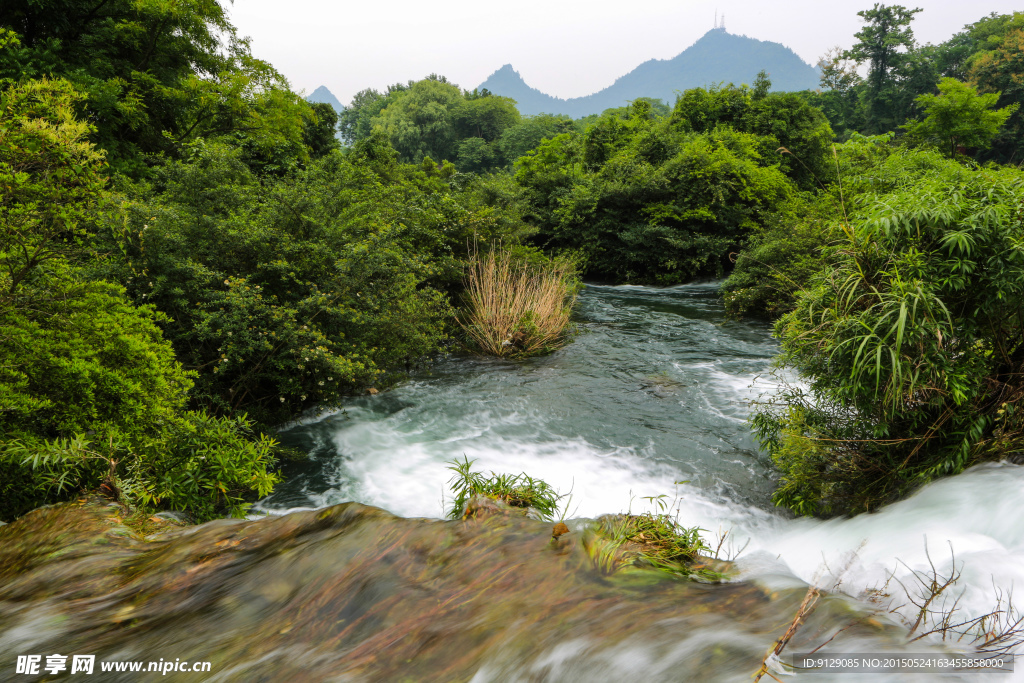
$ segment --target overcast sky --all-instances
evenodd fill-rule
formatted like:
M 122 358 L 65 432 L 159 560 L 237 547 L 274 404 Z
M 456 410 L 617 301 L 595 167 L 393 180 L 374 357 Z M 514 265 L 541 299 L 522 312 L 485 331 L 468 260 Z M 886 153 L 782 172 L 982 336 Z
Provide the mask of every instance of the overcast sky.
M 511 63 L 530 85 L 557 97 L 577 97 L 600 90 L 647 59 L 674 57 L 713 27 L 716 10 L 724 16 L 728 32 L 785 44 L 811 65 L 831 45 L 849 46 L 862 23 L 856 13 L 875 4 L 866 0 L 835 0 L 827 5 L 819 0 L 707 0 L 523 0 L 499 2 L 480 0 L 383 0 L 360 2 L 325 0 L 234 0 L 228 11 L 241 34 L 252 37 L 254 55 L 269 61 L 291 80 L 293 87 L 307 93 L 324 84 L 346 105 L 358 90 L 421 78 L 431 73 L 443 74 L 464 88 L 473 89 L 505 63 Z M 919 42 L 941 43 L 964 26 L 992 12 L 1007 13 L 1020 9 L 1020 0 L 923 0 L 906 6 L 924 8 L 912 25 Z

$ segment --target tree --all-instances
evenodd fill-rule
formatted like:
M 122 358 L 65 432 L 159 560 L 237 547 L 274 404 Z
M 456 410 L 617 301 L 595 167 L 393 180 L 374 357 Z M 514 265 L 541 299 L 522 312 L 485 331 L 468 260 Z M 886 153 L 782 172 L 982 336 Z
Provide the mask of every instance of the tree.
M 912 120 L 903 126 L 912 137 L 922 141 L 935 142 L 950 156 L 955 156 L 959 148 L 983 148 L 989 145 L 1005 122 L 1020 105 L 1014 104 L 993 111 L 1001 93 L 979 95 L 974 88 L 953 78 L 944 78 L 938 85 L 940 95 L 926 94 L 919 96 L 917 100 L 926 115 L 922 121 Z
M 574 123 L 571 118 L 563 115 L 556 116 L 544 114 L 522 118 L 520 122 L 508 128 L 503 132 L 499 141 L 499 145 L 506 164 L 511 164 L 531 150 L 535 148 L 545 139 L 549 139 L 561 134 L 574 130 Z
M 504 131 L 520 122 L 521 118 L 514 99 L 490 95 L 483 97 L 470 97 L 456 107 L 453 112 L 453 121 L 457 134 L 460 138 L 479 137 L 490 143 L 498 139 Z
M 991 18 L 978 28 L 979 35 L 984 35 L 984 39 L 979 38 L 980 50 L 969 58 L 967 70 L 969 82 L 984 93 L 1000 93 L 998 105 L 1003 107 L 1014 104 L 1024 103 L 1024 12 L 1017 12 L 1012 15 Z M 994 142 L 990 156 L 1005 163 L 1019 163 L 1024 157 L 1024 110 L 1019 107 L 1010 117 L 1004 129 Z
M 221 4 L 215 0 L 177 0 L 173 2 L 139 2 L 135 0 L 5 0 L 0 6 L 0 83 L 47 76 L 65 78 L 87 97 L 85 105 L 96 128 L 93 138 L 115 170 L 142 176 L 161 156 L 176 155 L 183 144 L 202 136 L 227 136 L 244 132 L 252 152 L 258 156 L 279 155 L 288 145 L 292 156 L 302 158 L 305 154 L 301 141 L 303 115 L 309 108 L 288 86 L 287 81 L 267 63 L 252 56 L 248 41 L 238 37 Z
M 583 134 L 566 133 L 545 141 L 516 163 L 516 180 L 534 195 L 540 239 L 548 246 L 577 250 L 586 255 L 589 274 L 623 282 L 675 284 L 703 275 L 720 276 L 728 266 L 729 256 L 759 224 L 793 193 L 793 185 L 774 163 L 765 163 L 759 152 L 764 139 L 722 125 L 703 133 L 688 129 L 681 120 L 648 118 L 649 103 L 633 102 L 634 117 L 623 120 L 613 113 L 603 117 Z
M 75 258 L 88 234 L 88 225 L 96 213 L 96 202 L 106 182 L 104 155 L 85 139 L 95 128 L 75 119 L 74 107 L 82 98 L 66 80 L 41 80 L 6 89 L 0 95 L 0 307 L 14 304 L 21 288 L 30 283 L 51 262 Z
M 352 101 L 339 115 L 338 129 L 345 144 L 353 145 L 370 136 L 373 126 L 372 120 L 401 93 L 408 89 L 408 85 L 399 83 L 388 86 L 386 93 L 381 93 L 373 88 L 360 91 L 354 96 Z
M 408 89 L 397 94 L 372 122 L 373 127 L 379 126 L 390 139 L 401 160 L 406 162 L 419 163 L 425 155 L 438 160 L 451 160 L 457 157 L 456 145 L 458 138 L 455 130 L 453 112 L 464 101 L 462 92 L 456 85 L 429 78 L 411 84 Z
M 834 173 L 827 158 L 834 133 L 819 108 L 810 105 L 801 97 L 792 93 L 767 93 L 755 100 L 754 93 L 748 86 L 714 86 L 707 90 L 700 88 L 685 91 L 677 100 L 671 118 L 676 126 L 698 132 L 709 132 L 720 126 L 728 126 L 743 132 L 755 134 L 759 139 L 759 156 L 764 164 L 778 164 L 783 171 L 807 190 L 827 180 Z M 762 87 L 771 82 L 761 79 Z M 789 151 L 782 155 L 780 147 Z
M 310 103 L 311 110 L 304 122 L 303 141 L 314 159 L 319 158 L 333 150 L 339 148 L 339 143 L 336 135 L 338 116 L 331 105 L 326 103 Z
M 875 132 L 882 132 L 896 125 L 893 99 L 897 94 L 897 82 L 906 67 L 906 54 L 915 47 L 914 36 L 910 24 L 915 14 L 921 12 L 920 8 L 911 10 L 901 5 L 887 5 L 876 3 L 873 9 L 857 12 L 866 25 L 855 36 L 859 42 L 843 54 L 843 59 L 853 59 L 859 64 L 869 62 L 869 68 L 867 80 L 869 116 L 868 126 Z
M 822 88 L 839 93 L 847 93 L 861 81 L 854 64 L 844 56 L 844 52 L 838 45 L 828 49 L 818 61 L 817 66 L 821 71 L 820 84 Z
M 752 101 L 759 101 L 768 96 L 772 84 L 768 73 L 762 69 L 757 73 L 751 95 Z
M 105 481 L 108 493 L 160 485 L 175 508 L 210 516 L 226 505 L 236 514 L 244 513 L 243 493 L 267 494 L 277 478 L 266 470 L 273 462 L 270 439 L 252 443 L 240 430 L 244 417 L 227 424 L 205 416 L 181 415 L 195 376 L 182 368 L 159 326 L 171 322 L 150 305 L 134 306 L 121 286 L 89 279 L 83 271 L 92 252 L 106 172 L 103 156 L 85 137 L 94 129 L 74 118 L 73 107 L 82 98 L 66 80 L 43 80 L 23 82 L 0 93 L 0 346 L 0 519 L 9 520 L 39 505 L 60 500 Z M 168 429 L 188 430 L 206 448 L 187 451 L 180 439 L 165 438 Z M 147 456 L 155 453 L 165 462 L 157 474 L 145 476 Z M 181 482 L 203 482 L 197 492 L 182 491 Z M 239 462 L 239 453 L 254 456 Z

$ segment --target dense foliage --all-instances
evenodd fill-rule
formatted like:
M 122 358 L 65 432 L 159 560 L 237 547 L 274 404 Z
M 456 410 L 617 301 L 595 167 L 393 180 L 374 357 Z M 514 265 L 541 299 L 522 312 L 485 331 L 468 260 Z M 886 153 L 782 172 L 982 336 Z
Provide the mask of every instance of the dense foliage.
M 1021 57 L 1024 45 L 1024 12 L 1001 15 L 995 12 L 966 27 L 948 40 L 937 45 L 917 43 L 912 28 L 913 18 L 922 10 L 896 5 L 876 4 L 872 9 L 858 12 L 865 26 L 855 36 L 856 42 L 847 50 L 835 49 L 828 51 L 819 62 L 822 90 L 799 94 L 826 114 L 841 140 L 856 132 L 869 135 L 897 131 L 910 119 L 924 119 L 930 98 L 940 94 L 939 83 L 951 78 L 985 96 L 992 96 L 996 108 L 1011 112 L 1008 121 L 994 136 L 960 141 L 959 152 L 970 155 L 981 161 L 995 160 L 1001 163 L 1019 163 L 1024 157 L 1024 116 L 1019 107 L 1012 111 L 1005 108 L 1024 102 L 1024 91 L 1021 84 L 1024 62 Z M 867 66 L 867 78 L 862 80 L 855 69 L 858 64 Z
M 591 125 L 584 134 L 565 133 L 545 142 L 517 162 L 516 180 L 530 191 L 539 230 L 537 239 L 547 246 L 581 251 L 587 259 L 589 274 L 618 281 L 673 284 L 704 275 L 722 275 L 729 263 L 729 254 L 739 249 L 748 235 L 791 196 L 795 188 L 778 166 L 765 158 L 766 138 L 724 125 L 695 127 L 687 116 L 655 118 L 646 101 L 633 104 L 628 119 L 611 112 Z M 746 90 L 736 89 L 741 101 L 751 96 Z
M 564 341 L 579 263 L 592 278 L 664 285 L 728 275 L 722 291 L 730 314 L 777 317 L 783 375 L 802 379 L 758 409 L 754 426 L 783 476 L 776 501 L 804 514 L 870 510 L 929 479 L 1023 450 L 1021 417 L 1024 180 L 1017 165 L 1024 156 L 1024 13 L 986 16 L 940 45 L 919 45 L 910 26 L 918 10 L 880 4 L 860 13 L 864 25 L 849 50 L 833 49 L 821 61 L 822 92 L 775 93 L 764 71 L 749 85 L 722 84 L 684 91 L 671 105 L 647 97 L 581 120 L 549 115 L 522 117 L 511 99 L 462 89 L 440 76 L 358 93 L 345 111 L 303 101 L 272 66 L 254 57 L 216 0 L 174 2 L 13 0 L 0 6 L 0 519 L 97 487 L 130 507 L 182 509 L 197 519 L 242 513 L 280 479 L 270 425 L 400 378 L 460 334 L 467 346 L 506 356 L 551 349 Z M 506 268 L 488 290 L 480 265 Z M 547 269 L 552 278 L 514 277 Z
M 524 222 L 522 191 L 508 179 L 459 176 L 451 164 L 404 164 L 386 131 L 376 130 L 342 153 L 334 134 L 338 117 L 330 106 L 304 104 L 270 66 L 253 58 L 216 3 L 158 5 L 112 2 L 93 6 L 6 4 L 0 12 L 0 453 L 0 520 L 96 486 L 131 507 L 180 509 L 199 521 L 220 514 L 243 514 L 250 500 L 268 493 L 278 479 L 278 448 L 266 430 L 308 408 L 335 405 L 343 395 L 394 380 L 442 347 L 452 322 L 450 298 L 462 286 L 462 260 L 472 242 L 518 244 L 531 230 Z M 518 114 L 507 100 L 458 93 L 462 108 L 448 122 L 459 135 L 493 144 Z
M 344 138 L 353 144 L 369 138 L 375 129 L 385 134 L 403 162 L 418 164 L 425 158 L 453 162 L 461 171 L 478 172 L 506 166 L 509 160 L 502 136 L 522 122 L 514 101 L 506 97 L 494 96 L 487 91 L 466 93 L 443 77 L 432 75 L 426 79 L 392 86 L 383 94 L 371 89 L 360 92 L 341 115 L 341 131 Z
M 1017 169 L 969 168 L 931 152 L 913 151 L 893 153 L 873 170 L 872 187 L 857 203 L 857 210 L 829 256 L 830 267 L 816 275 L 797 298 L 795 310 L 781 318 L 776 327 L 784 348 L 781 364 L 798 372 L 808 386 L 791 385 L 759 411 L 754 426 L 784 476 L 775 501 L 807 515 L 869 510 L 936 476 L 959 472 L 980 460 L 1001 457 L 1024 450 L 1024 426 L 1017 411 L 1024 389 L 1024 321 L 1019 303 L 1024 300 L 1024 175 Z
M 72 109 L 77 97 L 69 82 L 42 80 L 6 90 L 0 100 L 0 185 L 4 190 L 0 214 L 0 287 L 0 434 L 0 517 L 11 518 L 39 504 L 103 482 L 112 490 L 152 491 L 146 502 L 174 504 L 202 519 L 223 510 L 241 513 L 240 499 L 249 493 L 266 494 L 275 478 L 269 440 L 248 443 L 248 424 L 242 415 L 229 422 L 183 412 L 195 375 L 182 367 L 158 326 L 169 319 L 151 306 L 133 306 L 121 286 L 86 276 L 84 270 L 96 256 L 91 246 L 104 182 L 103 154 L 84 139 L 91 128 L 75 120 Z M 191 454 L 173 433 L 189 430 L 205 443 L 210 460 Z M 254 461 L 235 458 L 240 446 L 258 450 Z
M 436 347 L 443 338 L 447 305 L 441 293 L 426 281 L 441 279 L 455 268 L 452 252 L 467 235 L 468 211 L 438 191 L 438 179 L 419 173 L 418 182 L 388 182 L 366 166 L 334 154 L 284 180 L 260 183 L 241 159 L 238 149 L 206 143 L 194 149 L 190 160 L 165 165 L 151 193 L 129 193 L 119 198 L 111 233 L 114 246 L 125 258 L 110 265 L 138 302 L 154 304 L 174 320 L 164 328 L 186 366 L 203 370 L 194 393 L 195 404 L 220 414 L 244 410 L 269 423 L 286 419 L 298 408 L 331 405 L 351 389 L 373 384 L 384 370 L 405 367 Z
M 221 3 L 205 0 L 166 3 L 119 0 L 91 3 L 74 0 L 9 0 L 0 7 L 0 84 L 48 76 L 68 79 L 85 98 L 81 108 L 96 125 L 92 140 L 106 152 L 113 169 L 134 175 L 144 174 L 165 155 L 175 156 L 183 144 L 202 138 L 223 137 L 245 148 L 252 161 L 275 168 L 286 168 L 304 160 L 309 154 L 302 142 L 304 122 L 312 116 L 308 107 L 288 86 L 287 81 L 268 64 L 252 56 L 247 40 L 238 37 Z

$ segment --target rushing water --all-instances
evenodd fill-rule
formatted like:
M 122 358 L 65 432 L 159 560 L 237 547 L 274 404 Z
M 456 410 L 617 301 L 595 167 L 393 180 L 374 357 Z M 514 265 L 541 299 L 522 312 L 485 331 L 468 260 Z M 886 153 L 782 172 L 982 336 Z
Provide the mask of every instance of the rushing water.
M 310 461 L 290 469 L 288 481 L 262 504 L 268 510 L 317 507 L 353 499 L 408 516 L 441 516 L 448 473 L 446 463 L 464 456 L 476 461 L 476 469 L 526 473 L 543 478 L 562 492 L 571 492 L 570 512 L 584 516 L 623 511 L 646 496 L 673 495 L 676 481 L 687 481 L 686 489 L 767 509 L 772 482 L 764 455 L 759 453 L 746 424 L 752 381 L 766 370 L 777 348 L 766 325 L 725 321 L 715 283 L 667 288 L 589 286 L 580 298 L 581 333 L 573 343 L 553 355 L 521 362 L 455 357 L 439 360 L 429 372 L 392 391 L 350 401 L 343 410 L 284 432 L 285 443 L 310 452 Z
M 925 487 L 909 498 L 870 515 L 826 521 L 796 519 L 771 507 L 772 473 L 748 432 L 749 400 L 774 386 L 763 377 L 776 350 L 766 326 L 726 321 L 713 284 L 671 288 L 588 287 L 580 299 L 581 334 L 572 344 L 550 356 L 521 363 L 453 357 L 392 391 L 351 400 L 342 411 L 308 419 L 282 433 L 289 444 L 308 450 L 308 460 L 291 464 L 289 480 L 259 506 L 270 519 L 216 521 L 180 530 L 154 518 L 163 530 L 143 540 L 123 524 L 120 508 L 95 500 L 37 510 L 0 529 L 0 680 L 50 681 L 52 676 L 14 674 L 17 655 L 95 654 L 98 663 L 134 661 L 210 662 L 209 673 L 172 673 L 173 680 L 337 682 L 445 681 L 549 683 L 748 681 L 775 640 L 786 630 L 811 582 L 829 589 L 842 574 L 841 590 L 851 595 L 884 583 L 889 573 L 910 586 L 913 571 L 930 567 L 926 546 L 939 573 L 949 571 L 951 546 L 963 576 L 952 592 L 967 616 L 991 609 L 994 589 L 1024 584 L 1023 466 L 987 465 Z M 649 496 L 667 495 L 681 523 L 729 535 L 725 547 L 739 552 L 736 580 L 718 586 L 679 581 L 646 569 L 607 570 L 585 517 L 651 507 Z M 448 461 L 467 456 L 479 469 L 532 474 L 568 493 L 571 532 L 553 541 L 551 524 L 499 513 L 443 522 Z M 827 595 L 790 641 L 789 654 L 825 645 L 824 653 L 938 653 L 940 643 L 906 643 L 906 629 L 853 597 Z M 931 681 L 934 674 L 808 674 L 820 681 Z M 1017 674 L 943 675 L 940 680 L 1021 681 Z M 158 674 L 97 672 L 96 681 L 155 680 Z M 893 580 L 889 586 L 897 605 L 906 603 Z
M 726 320 L 714 283 L 665 288 L 588 286 L 579 300 L 580 336 L 554 355 L 519 363 L 461 357 L 440 360 L 427 372 L 391 392 L 352 400 L 343 410 L 306 421 L 282 434 L 288 443 L 309 451 L 309 461 L 293 466 L 290 479 L 260 506 L 273 513 L 357 500 L 407 516 L 440 517 L 444 512 L 448 461 L 465 456 L 476 461 L 476 469 L 532 474 L 571 494 L 569 513 L 584 517 L 619 511 L 651 509 L 646 496 L 668 495 L 684 524 L 702 526 L 713 537 L 727 530 L 747 576 L 765 581 L 830 582 L 838 567 L 848 566 L 842 587 L 852 593 L 884 583 L 890 571 L 907 582 L 911 571 L 928 569 L 928 552 L 939 570 L 962 566 L 963 613 L 980 614 L 993 606 L 995 589 L 1024 585 L 1024 525 L 1018 512 L 1024 489 L 1024 468 L 1011 465 L 986 466 L 929 486 L 908 499 L 874 514 L 827 522 L 793 519 L 771 507 L 772 472 L 748 431 L 749 402 L 773 386 L 766 375 L 777 348 L 767 325 Z

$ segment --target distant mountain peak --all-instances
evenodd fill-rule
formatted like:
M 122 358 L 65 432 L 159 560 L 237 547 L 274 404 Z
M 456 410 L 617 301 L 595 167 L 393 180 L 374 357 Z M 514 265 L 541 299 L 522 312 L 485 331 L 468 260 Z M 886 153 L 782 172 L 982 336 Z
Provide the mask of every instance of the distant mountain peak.
M 313 91 L 310 95 L 306 96 L 306 101 L 313 103 L 325 103 L 330 104 L 339 114 L 345 108 L 340 102 L 326 86 L 321 85 Z
M 673 58 L 648 60 L 600 91 L 587 96 L 567 99 L 554 97 L 529 86 L 511 64 L 506 64 L 489 76 L 478 88 L 516 99 L 521 113 L 528 115 L 547 113 L 582 117 L 625 104 L 640 97 L 662 99 L 671 105 L 678 91 L 724 82 L 753 84 L 758 72 L 763 69 L 771 75 L 774 91 L 793 91 L 816 88 L 819 81 L 819 70 L 805 62 L 789 48 L 781 44 L 729 33 L 722 24 L 709 30 L 691 46 Z

